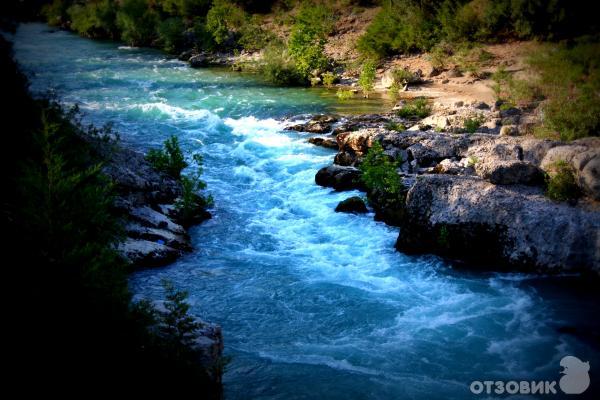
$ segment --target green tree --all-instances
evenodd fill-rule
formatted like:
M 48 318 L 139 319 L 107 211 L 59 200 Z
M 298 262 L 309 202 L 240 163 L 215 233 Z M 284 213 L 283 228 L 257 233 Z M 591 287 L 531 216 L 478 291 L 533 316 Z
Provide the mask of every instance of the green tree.
M 247 16 L 243 10 L 237 6 L 225 0 L 215 0 L 211 8 L 206 15 L 206 28 L 212 35 L 217 45 L 225 45 L 229 40 L 234 38 L 234 36 L 238 29 L 246 23 Z
M 371 60 L 366 60 L 363 64 L 360 75 L 358 81 L 359 86 L 360 86 L 364 96 L 368 98 L 369 94 L 373 89 L 376 76 L 376 67 L 375 62 Z
M 289 37 L 288 45 L 289 53 L 294 60 L 299 74 L 307 81 L 313 70 L 315 70 L 323 72 L 327 67 L 328 60 L 324 53 L 324 47 L 326 42 L 326 38 L 333 26 L 334 17 L 330 9 L 322 5 L 317 5 L 309 3 L 304 3 L 300 9 L 297 15 Z
M 150 45 L 156 38 L 156 29 L 159 19 L 159 15 L 150 5 L 147 0 L 123 0 L 116 16 L 117 25 L 121 32 L 121 39 L 132 46 Z

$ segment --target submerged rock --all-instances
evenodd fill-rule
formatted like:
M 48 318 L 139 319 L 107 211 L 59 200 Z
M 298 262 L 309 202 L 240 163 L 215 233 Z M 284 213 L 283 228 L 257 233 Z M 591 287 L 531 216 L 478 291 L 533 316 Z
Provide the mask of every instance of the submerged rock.
M 362 198 L 358 196 L 354 196 L 339 202 L 335 209 L 335 212 L 354 213 L 354 214 L 367 213 L 368 210 Z

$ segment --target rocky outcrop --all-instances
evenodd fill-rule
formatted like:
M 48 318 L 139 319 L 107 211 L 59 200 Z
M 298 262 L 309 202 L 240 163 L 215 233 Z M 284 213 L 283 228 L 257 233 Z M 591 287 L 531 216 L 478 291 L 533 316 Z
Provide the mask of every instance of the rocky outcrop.
M 213 384 L 221 385 L 222 380 L 222 376 L 224 364 L 223 361 L 223 354 L 224 344 L 223 340 L 222 329 L 220 325 L 204 321 L 195 317 L 193 322 L 197 325 L 192 337 L 188 337 L 191 349 L 196 355 L 198 364 L 202 366 L 208 374 Z M 164 301 L 155 301 L 152 303 L 157 313 L 164 315 L 169 314 Z M 154 327 L 157 334 L 161 335 L 161 330 L 164 326 L 160 323 Z
M 358 196 L 354 196 L 339 202 L 335 209 L 335 212 L 340 212 L 358 214 L 367 213 L 368 210 L 362 198 Z
M 185 60 L 186 58 L 192 68 L 202 68 L 214 66 L 228 66 L 233 64 L 235 57 L 231 54 L 221 53 L 203 52 L 199 53 L 193 52 L 187 52 L 181 54 L 178 58 Z
M 291 130 L 300 132 L 317 133 L 324 133 L 331 132 L 334 123 L 338 121 L 337 117 L 329 115 L 315 115 L 310 120 L 305 123 L 293 125 L 286 127 L 285 130 Z
M 366 190 L 360 179 L 361 172 L 357 168 L 332 165 L 320 169 L 315 176 L 315 181 L 317 185 L 333 188 L 338 191 L 351 190 L 355 189 L 362 190 Z
M 518 160 L 500 161 L 492 159 L 477 163 L 475 168 L 476 174 L 494 184 L 502 185 L 513 184 L 537 185 L 542 183 L 544 179 L 543 171 L 533 164 L 523 161 Z
M 313 137 L 308 139 L 308 142 L 317 146 L 319 146 L 334 149 L 338 149 L 338 145 L 337 141 L 332 139 L 319 137 Z
M 116 212 L 120 214 L 125 221 L 125 231 L 127 238 L 116 247 L 124 257 L 136 268 L 160 267 L 171 263 L 192 248 L 185 226 L 191 223 L 198 223 L 210 217 L 210 213 L 200 208 L 193 219 L 184 219 L 179 210 L 175 205 L 182 193 L 182 189 L 178 181 L 164 174 L 157 172 L 145 159 L 144 155 L 121 146 L 98 144 L 97 150 L 106 161 L 102 171 L 114 182 L 117 196 L 114 203 Z
M 556 203 L 543 196 L 542 189 L 520 185 L 502 186 L 493 184 L 476 177 L 441 175 L 427 175 L 419 178 L 407 194 L 405 216 L 396 245 L 398 250 L 408 253 L 433 253 L 492 267 L 504 267 L 547 272 L 582 271 L 600 274 L 600 213 L 598 209 L 582 207 L 573 207 L 563 203 Z

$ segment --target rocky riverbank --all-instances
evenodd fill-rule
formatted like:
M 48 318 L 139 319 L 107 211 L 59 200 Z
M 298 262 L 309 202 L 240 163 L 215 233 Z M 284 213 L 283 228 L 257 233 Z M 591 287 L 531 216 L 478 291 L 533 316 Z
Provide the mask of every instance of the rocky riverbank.
M 106 160 L 103 171 L 113 181 L 117 195 L 114 203 L 116 211 L 124 220 L 126 238 L 119 246 L 119 250 L 134 268 L 160 267 L 171 263 L 184 254 L 192 250 L 189 236 L 186 230 L 189 221 L 185 221 L 176 204 L 182 193 L 181 184 L 175 179 L 154 169 L 141 153 L 119 145 L 112 144 L 101 146 L 103 158 Z M 210 217 L 210 213 L 203 209 L 198 211 L 198 218 L 192 222 L 199 223 Z
M 142 153 L 115 143 L 95 143 L 95 147 L 105 161 L 103 171 L 112 181 L 115 186 L 116 196 L 114 203 L 115 211 L 124 221 L 125 238 L 118 246 L 119 251 L 135 269 L 166 266 L 193 249 L 187 229 L 191 223 L 197 224 L 211 217 L 210 213 L 204 209 L 198 210 L 197 218 L 192 221 L 183 218 L 176 204 L 183 192 L 180 182 L 169 176 L 155 170 Z M 211 380 L 216 384 L 221 384 L 223 341 L 221 327 L 216 324 L 196 319 L 199 329 L 196 330 L 192 348 L 198 355 L 198 362 L 206 369 Z M 154 306 L 159 312 L 164 311 L 164 305 L 160 302 L 155 302 Z
M 370 201 L 378 219 L 401 228 L 396 246 L 399 251 L 414 254 L 431 253 L 492 269 L 533 271 L 547 273 L 578 272 L 600 275 L 600 138 L 587 138 L 567 143 L 558 141 L 539 139 L 526 135 L 528 120 L 518 108 L 502 109 L 498 106 L 475 102 L 467 105 L 458 103 L 453 106 L 435 106 L 432 115 L 423 119 L 408 119 L 399 117 L 394 113 L 350 117 L 318 116 L 305 123 L 292 125 L 288 128 L 310 135 L 309 142 L 318 145 L 336 143 L 337 152 L 333 165 L 322 168 L 315 177 L 316 183 L 337 190 L 366 189 L 360 181 L 360 171 L 357 167 L 375 142 L 380 143 L 388 157 L 401 163 L 397 171 L 403 181 L 406 199 L 401 208 L 391 210 L 377 203 L 377 193 L 369 193 Z M 545 196 L 545 176 L 559 159 L 571 166 L 582 197 L 566 202 L 554 201 Z M 464 121 L 475 115 L 480 119 L 480 126 L 473 134 L 464 131 Z

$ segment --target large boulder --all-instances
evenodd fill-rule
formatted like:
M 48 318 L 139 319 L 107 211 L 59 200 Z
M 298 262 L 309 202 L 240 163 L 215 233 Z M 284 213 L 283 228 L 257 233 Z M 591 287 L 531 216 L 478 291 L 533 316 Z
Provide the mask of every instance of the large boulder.
M 357 168 L 351 167 L 345 167 L 334 165 L 320 168 L 315 177 L 315 183 L 321 186 L 333 188 L 338 191 L 351 190 L 355 189 L 364 190 L 364 184 L 360 181 L 361 172 Z
M 362 198 L 358 196 L 354 196 L 339 202 L 335 209 L 335 212 L 339 212 L 359 214 L 369 212 Z
M 540 168 L 528 162 L 516 160 L 502 161 L 493 159 L 475 163 L 475 169 L 477 175 L 495 184 L 503 185 L 512 184 L 518 184 L 535 185 L 543 183 L 544 175 Z
M 555 273 L 577 271 L 600 273 L 600 213 L 596 209 L 570 206 L 565 203 L 557 203 L 545 197 L 540 188 L 519 185 L 505 186 L 495 185 L 476 177 L 440 175 L 421 176 L 408 192 L 405 207 L 405 216 L 396 245 L 398 250 L 408 253 L 433 253 L 474 263 L 480 267 L 505 267 Z

